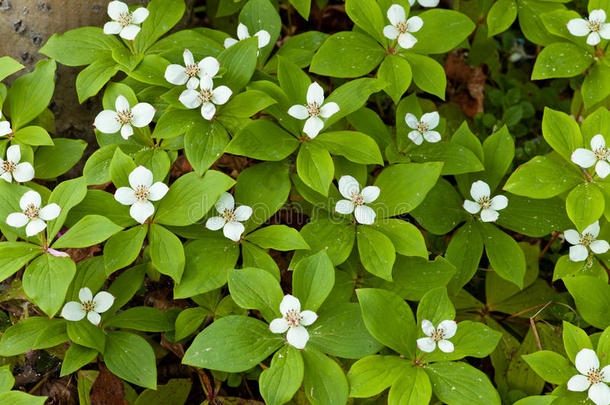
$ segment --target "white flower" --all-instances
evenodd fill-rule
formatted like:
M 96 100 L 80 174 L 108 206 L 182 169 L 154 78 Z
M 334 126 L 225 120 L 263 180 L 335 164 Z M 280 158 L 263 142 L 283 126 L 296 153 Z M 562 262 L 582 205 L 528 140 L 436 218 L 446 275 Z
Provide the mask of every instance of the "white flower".
M 131 217 L 142 224 L 154 213 L 154 205 L 149 201 L 157 201 L 162 199 L 168 191 L 168 186 L 160 181 L 153 184 L 153 173 L 143 166 L 139 166 L 130 173 L 129 178 L 129 183 L 131 187 L 121 187 L 117 189 L 114 196 L 116 201 L 124 205 L 131 205 L 130 212 Z
M 439 4 L 439 0 L 418 0 L 417 2 L 423 7 L 435 7 Z M 410 7 L 411 6 L 413 6 L 415 4 L 416 0 L 409 0 Z
M 440 119 L 438 112 L 433 112 L 429 113 L 422 114 L 421 120 L 418 120 L 414 114 L 407 113 L 405 117 L 406 124 L 414 131 L 409 131 L 408 137 L 417 145 L 422 145 L 424 138 L 427 142 L 434 143 L 438 142 L 442 139 L 440 133 L 432 130 L 438 126 Z
M 567 27 L 570 33 L 575 36 L 584 36 L 588 35 L 586 42 L 589 45 L 594 46 L 600 43 L 601 39 L 610 39 L 610 24 L 606 23 L 606 14 L 603 9 L 592 10 L 588 20 L 580 18 L 570 20 L 567 24 Z
M 134 133 L 132 125 L 138 128 L 148 126 L 154 117 L 155 111 L 154 107 L 147 103 L 138 103 L 131 109 L 127 99 L 120 94 L 116 99 L 115 104 L 116 111 L 110 110 L 103 110 L 95 117 L 94 126 L 101 132 L 111 134 L 118 132 L 120 130 L 121 135 L 124 139 L 128 139 Z
M 188 49 L 185 49 L 183 55 L 185 66 L 183 66 L 176 64 L 170 64 L 166 69 L 164 76 L 169 83 L 177 85 L 183 85 L 186 83 L 187 89 L 195 89 L 199 87 L 200 77 L 207 77 L 212 78 L 219 72 L 220 64 L 216 58 L 210 56 L 203 59 L 198 63 L 195 63 L 193 55 Z
M 466 211 L 472 214 L 476 214 L 481 210 L 481 220 L 484 222 L 493 222 L 497 220 L 499 216 L 498 211 L 507 207 L 508 203 L 507 197 L 500 195 L 490 198 L 490 189 L 487 183 L 480 180 L 473 183 L 471 187 L 470 194 L 475 201 L 465 200 L 463 206 Z
M 379 187 L 375 186 L 367 186 L 360 193 L 360 187 L 356 179 L 348 174 L 339 178 L 339 191 L 347 200 L 341 200 L 336 203 L 335 211 L 342 214 L 351 214 L 353 211 L 357 223 L 369 225 L 374 223 L 376 215 L 375 210 L 363 204 L 372 202 L 377 199 L 380 193 Z
M 249 33 L 248 29 L 244 24 L 240 23 L 237 29 L 237 34 L 238 40 L 233 38 L 229 38 L 225 39 L 224 43 L 224 47 L 228 48 L 233 45 L 240 41 L 251 37 Z M 265 30 L 260 30 L 253 35 L 258 38 L 258 49 L 264 48 L 270 41 L 270 34 Z
M 198 92 L 193 89 L 188 89 L 182 92 L 178 100 L 186 107 L 190 109 L 193 109 L 201 106 L 201 116 L 207 120 L 211 120 L 214 116 L 216 112 L 216 105 L 222 105 L 226 103 L 232 94 L 232 91 L 226 86 L 220 86 L 214 89 L 212 79 L 208 77 L 201 77 L 200 84 L 200 91 Z
M 93 297 L 91 290 L 86 287 L 79 289 L 79 298 L 81 302 L 71 301 L 65 304 L 60 315 L 65 319 L 71 321 L 79 321 L 85 317 L 93 324 L 97 326 L 101 320 L 101 316 L 100 314 L 108 310 L 114 303 L 115 297 L 109 293 L 104 291 L 99 292 Z
M 582 349 L 577 354 L 574 362 L 576 368 L 580 374 L 573 375 L 567 383 L 567 390 L 582 392 L 588 389 L 588 398 L 597 405 L 606 405 L 610 404 L 610 389 L 605 383 L 610 382 L 610 366 L 606 366 L 600 370 L 600 363 L 595 351 L 588 349 Z
M 585 228 L 582 234 L 573 229 L 564 231 L 564 237 L 572 245 L 569 250 L 569 256 L 570 260 L 576 262 L 585 260 L 589 255 L 587 247 L 594 253 L 599 254 L 605 253 L 609 250 L 610 246 L 606 240 L 596 240 L 597 236 L 599 235 L 600 229 L 599 221 L 597 221 Z
M 3 137 L 8 135 L 12 133 L 11 125 L 9 121 L 0 121 L 0 137 Z M 2 118 L 2 114 L 0 110 L 0 119 Z
M 19 163 L 21 159 L 20 147 L 17 145 L 11 145 L 6 152 L 6 160 L 0 159 L 0 177 L 9 183 L 12 182 L 12 178 L 21 183 L 29 181 L 34 178 L 34 167 L 28 162 Z
M 318 316 L 315 312 L 308 310 L 301 312 L 301 305 L 299 299 L 291 295 L 285 295 L 280 305 L 280 311 L 283 317 L 272 320 L 269 326 L 270 331 L 274 333 L 283 333 L 287 331 L 286 339 L 288 343 L 298 349 L 304 349 L 309 338 L 309 334 L 307 330 L 304 326 L 308 326 L 314 323 Z
M 579 148 L 574 151 L 571 156 L 571 161 L 583 168 L 588 168 L 595 165 L 595 170 L 598 176 L 603 179 L 610 174 L 610 151 L 606 147 L 605 140 L 602 134 L 596 134 L 591 140 L 591 150 Z
M 288 110 L 288 114 L 297 119 L 302 120 L 306 119 L 303 131 L 312 139 L 317 136 L 324 126 L 324 121 L 318 117 L 329 118 L 340 110 L 338 105 L 334 102 L 329 102 L 324 105 L 324 93 L 322 87 L 314 81 L 308 88 L 306 99 L 307 99 L 307 105 L 294 105 Z
M 134 24 L 140 24 L 149 16 L 149 11 L 143 7 L 136 9 L 133 13 L 129 11 L 127 4 L 117 0 L 109 2 L 107 13 L 113 21 L 108 22 L 104 25 L 103 30 L 105 34 L 118 34 L 123 38 L 127 40 L 134 40 L 141 29 L 140 27 Z
M 383 33 L 386 38 L 393 40 L 398 39 L 398 45 L 405 49 L 409 49 L 413 47 L 418 40 L 411 34 L 420 30 L 423 25 L 423 20 L 417 16 L 410 17 L 407 21 L 405 10 L 401 5 L 394 4 L 387 10 L 387 16 L 391 24 L 384 27 Z
M 424 319 L 422 322 L 422 329 L 424 333 L 428 337 L 417 339 L 417 347 L 424 352 L 431 352 L 435 350 L 437 343 L 439 348 L 442 352 L 449 353 L 454 352 L 454 345 L 448 339 L 452 338 L 455 334 L 457 329 L 457 325 L 455 321 L 451 320 L 445 320 L 439 323 L 437 328 L 428 320 Z
M 244 225 L 239 222 L 249 220 L 253 212 L 251 207 L 244 205 L 235 208 L 235 204 L 234 197 L 225 191 L 221 196 L 215 205 L 215 207 L 220 216 L 210 217 L 207 221 L 205 227 L 214 231 L 222 228 L 224 236 L 236 242 L 239 241 L 245 229 Z
M 26 225 L 26 236 L 32 237 L 45 229 L 47 225 L 45 221 L 49 221 L 53 220 L 59 216 L 61 209 L 57 204 L 53 203 L 41 208 L 41 197 L 39 193 L 29 190 L 21 197 L 20 202 L 21 213 L 12 213 L 6 218 L 6 223 L 13 227 L 20 228 Z

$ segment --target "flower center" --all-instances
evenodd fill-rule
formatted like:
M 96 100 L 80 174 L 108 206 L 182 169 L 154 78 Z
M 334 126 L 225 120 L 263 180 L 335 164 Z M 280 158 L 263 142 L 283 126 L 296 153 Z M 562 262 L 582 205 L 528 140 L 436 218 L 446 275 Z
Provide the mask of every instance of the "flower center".
M 478 201 L 479 206 L 480 205 L 482 209 L 489 209 L 491 206 L 491 199 L 487 196 L 483 196 L 485 197 L 481 197 Z
M 429 127 L 427 123 L 423 122 L 419 122 L 417 126 L 417 131 L 421 133 L 423 133 L 429 130 Z
M 598 32 L 601 28 L 602 23 L 600 21 L 594 20 L 590 20 L 587 25 L 589 30 L 592 32 Z
M 301 317 L 300 313 L 293 309 L 292 309 L 286 312 L 285 319 L 290 327 L 298 327 L 300 324 L 302 320 L 302 315 Z
M 320 106 L 315 102 L 311 102 L 313 103 L 308 104 L 307 108 L 308 114 L 312 117 L 317 117 L 320 113 Z
M 354 192 L 353 192 L 351 196 L 352 203 L 357 206 L 360 206 L 364 204 L 364 199 L 362 195 L 358 193 Z
M 585 246 L 589 246 L 592 242 L 596 241 L 595 240 L 594 236 L 588 233 L 581 235 L 579 242 L 579 244 Z
M 443 339 L 444 337 L 444 331 L 441 329 L 436 329 L 431 336 L 432 339 L 436 342 L 437 342 Z
M 234 210 L 225 209 L 222 215 L 221 215 L 225 222 L 234 222 L 235 220 L 235 215 L 233 211 Z
M 125 125 L 130 123 L 133 118 L 133 113 L 129 110 L 126 110 L 122 111 L 117 111 L 117 118 L 116 118 L 119 123 Z
M 194 64 L 190 65 L 187 65 L 185 68 L 185 74 L 190 77 L 195 77 L 199 74 L 200 70 L 199 66 Z
M 121 13 L 118 18 L 117 21 L 122 27 L 125 27 L 131 24 L 133 18 L 131 13 L 127 12 L 128 13 Z
M 210 101 L 212 97 L 212 91 L 209 89 L 202 89 L 199 94 L 198 96 L 200 100 L 204 103 L 206 103 Z
M 39 215 L 40 209 L 33 204 L 29 204 L 23 212 L 28 218 L 32 220 L 37 218 Z
M 141 202 L 147 201 L 150 195 L 150 193 L 147 187 L 143 185 L 138 185 L 134 191 L 135 196 L 138 201 Z
M 593 151 L 595 156 L 597 160 L 608 160 L 608 159 L 610 156 L 610 151 L 605 147 L 601 147 L 597 149 L 596 149 Z
M 14 162 L 8 161 L 4 161 L 2 164 L 1 169 L 2 167 L 3 172 L 10 173 L 11 173 L 15 170 L 16 166 Z
M 586 376 L 588 380 L 589 380 L 591 384 L 594 384 L 602 382 L 604 376 L 601 370 L 595 368 L 591 368 L 588 372 Z
M 408 29 L 408 23 L 405 21 L 400 21 L 396 26 L 397 30 L 402 34 L 406 33 Z
M 83 311 L 88 312 L 86 313 L 91 312 L 95 310 L 95 305 L 93 301 L 84 301 L 86 302 L 82 302 L 82 307 Z

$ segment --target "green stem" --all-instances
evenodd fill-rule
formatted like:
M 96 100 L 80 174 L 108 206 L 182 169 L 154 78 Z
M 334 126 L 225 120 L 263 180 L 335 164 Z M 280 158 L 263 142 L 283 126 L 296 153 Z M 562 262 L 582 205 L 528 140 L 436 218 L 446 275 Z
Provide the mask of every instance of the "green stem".
M 135 133 L 150 146 L 150 147 L 155 148 L 156 146 L 150 137 L 146 136 L 140 129 L 134 126 L 131 127 L 133 128 Z

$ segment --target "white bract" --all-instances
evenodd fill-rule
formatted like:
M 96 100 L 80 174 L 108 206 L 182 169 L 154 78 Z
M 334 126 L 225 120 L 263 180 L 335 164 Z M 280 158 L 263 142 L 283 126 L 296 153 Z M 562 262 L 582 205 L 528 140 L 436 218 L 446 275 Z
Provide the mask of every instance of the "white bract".
M 210 56 L 203 59 L 198 63 L 195 63 L 193 55 L 188 49 L 185 49 L 183 55 L 185 66 L 183 66 L 176 64 L 170 64 L 166 69 L 164 76 L 169 83 L 177 85 L 183 85 L 186 83 L 187 89 L 195 89 L 199 87 L 200 82 L 200 78 L 207 77 L 211 79 L 219 72 L 220 64 L 216 58 Z
M 5 120 L 6 121 L 1 121 L 2 117 L 2 114 L 0 110 L 0 137 L 3 137 L 8 135 L 12 133 L 13 132 L 11 126 L 10 122 Z
M 576 149 L 571 156 L 571 161 L 583 168 L 588 168 L 595 165 L 595 170 L 598 176 L 603 179 L 610 174 L 610 152 L 607 148 L 603 135 L 597 133 L 591 140 L 591 150 L 580 148 Z
M 423 7 L 435 7 L 439 4 L 439 0 L 418 0 L 417 2 Z M 410 7 L 411 6 L 413 6 L 416 2 L 416 0 L 409 0 Z
M 324 126 L 324 121 L 318 117 L 329 118 L 340 110 L 339 106 L 335 102 L 331 102 L 324 104 L 324 91 L 320 85 L 315 82 L 308 87 L 307 96 L 306 94 L 307 105 L 294 105 L 288 109 L 288 114 L 297 119 L 302 120 L 306 120 L 303 131 L 306 134 L 312 139 L 317 136 Z
M 581 392 L 588 390 L 588 398 L 597 405 L 606 405 L 610 404 L 610 388 L 605 383 L 610 382 L 610 366 L 606 366 L 601 369 L 599 360 L 594 350 L 588 349 L 582 349 L 577 354 L 574 361 L 575 366 L 579 373 L 570 378 L 567 384 L 567 390 Z
M 130 211 L 131 217 L 142 224 L 154 213 L 154 206 L 150 201 L 157 201 L 162 199 L 168 191 L 168 186 L 160 181 L 153 184 L 153 173 L 143 166 L 139 166 L 130 173 L 129 178 L 129 183 L 131 187 L 121 187 L 117 189 L 114 196 L 117 201 L 122 204 L 131 206 Z
M 342 214 L 350 214 L 353 212 L 357 222 L 361 224 L 372 225 L 377 215 L 373 209 L 365 205 L 374 201 L 378 198 L 380 191 L 379 187 L 375 186 L 366 186 L 360 193 L 360 187 L 356 179 L 348 174 L 339 178 L 339 190 L 341 194 L 347 200 L 341 200 L 336 203 L 335 211 Z
M 394 4 L 387 10 L 387 16 L 391 24 L 384 27 L 383 33 L 386 38 L 393 40 L 397 39 L 399 46 L 405 49 L 409 49 L 413 47 L 418 40 L 411 34 L 420 30 L 423 25 L 423 20 L 417 16 L 410 17 L 407 21 L 405 9 L 402 6 Z
M 473 183 L 471 187 L 470 193 L 474 201 L 469 200 L 465 200 L 463 206 L 466 211 L 472 214 L 476 214 L 481 212 L 480 217 L 483 222 L 493 222 L 497 220 L 499 216 L 498 211 L 507 207 L 508 203 L 508 198 L 500 194 L 490 199 L 490 189 L 488 184 L 480 180 Z
M 271 321 L 269 328 L 272 333 L 283 333 L 287 331 L 286 339 L 289 344 L 298 349 L 304 349 L 309 338 L 309 334 L 307 330 L 304 326 L 308 326 L 314 323 L 318 316 L 315 312 L 308 310 L 301 312 L 301 305 L 299 299 L 291 295 L 285 295 L 280 305 L 280 312 L 283 318 L 277 318 Z
M 590 255 L 588 249 L 597 254 L 601 254 L 605 253 L 609 250 L 610 246 L 607 241 L 596 239 L 600 231 L 599 220 L 585 228 L 581 235 L 577 230 L 572 229 L 564 231 L 564 237 L 572 245 L 569 250 L 569 259 L 576 262 L 583 261 Z
M 20 207 L 23 212 L 12 213 L 6 218 L 6 223 L 12 227 L 19 228 L 26 226 L 25 232 L 28 237 L 32 237 L 45 229 L 47 225 L 45 221 L 50 221 L 55 219 L 59 216 L 61 209 L 58 204 L 53 203 L 41 208 L 42 201 L 39 193 L 29 190 L 20 198 Z
M 588 19 L 577 18 L 571 20 L 567 23 L 567 27 L 570 33 L 575 36 L 584 36 L 588 35 L 586 40 L 586 44 L 594 46 L 600 43 L 601 39 L 610 39 L 610 24 L 606 23 L 606 14 L 603 9 L 592 10 Z
M 434 351 L 437 345 L 442 352 L 449 353 L 454 352 L 454 344 L 448 340 L 454 336 L 457 330 L 457 325 L 455 321 L 451 320 L 445 320 L 439 323 L 438 327 L 435 328 L 433 324 L 428 320 L 424 319 L 421 326 L 424 333 L 427 337 L 417 339 L 417 347 L 422 351 L 428 353 Z
M 434 143 L 441 141 L 441 136 L 439 132 L 432 130 L 438 126 L 440 119 L 438 112 L 424 113 L 419 121 L 414 114 L 408 113 L 406 114 L 405 119 L 407 126 L 414 130 L 409 132 L 408 137 L 417 145 L 422 145 L 424 138 L 427 142 Z
M 224 47 L 228 48 L 233 45 L 240 41 L 251 37 L 248 29 L 244 24 L 240 23 L 237 29 L 237 35 L 238 39 L 230 38 L 225 39 L 224 43 Z M 270 34 L 265 30 L 260 30 L 253 35 L 258 38 L 258 48 L 260 49 L 264 47 L 269 44 L 270 40 Z
M 6 160 L 0 159 L 0 177 L 9 183 L 12 182 L 12 178 L 21 183 L 29 181 L 34 178 L 34 167 L 28 162 L 20 163 L 21 155 L 20 147 L 17 145 L 11 145 L 6 152 Z
M 85 317 L 93 324 L 97 326 L 101 320 L 101 316 L 100 314 L 108 310 L 114 303 L 115 297 L 109 293 L 104 291 L 99 292 L 93 297 L 91 290 L 86 287 L 79 289 L 79 298 L 81 302 L 71 301 L 65 304 L 60 315 L 65 319 L 71 321 L 79 321 Z
M 199 92 L 193 89 L 188 89 L 182 92 L 178 100 L 186 107 L 190 109 L 201 107 L 201 116 L 207 120 L 211 120 L 214 116 L 216 112 L 216 105 L 222 105 L 226 103 L 232 94 L 232 91 L 225 85 L 214 88 L 212 79 L 208 77 L 201 77 L 200 84 L 200 90 Z
M 102 133 L 112 134 L 120 131 L 122 138 L 127 139 L 134 134 L 133 126 L 139 128 L 148 126 L 154 117 L 155 111 L 154 107 L 148 103 L 138 103 L 132 109 L 124 96 L 120 95 L 116 98 L 115 105 L 116 111 L 110 110 L 103 110 L 95 117 L 94 126 Z
M 235 208 L 235 204 L 234 197 L 225 191 L 221 196 L 215 205 L 215 207 L 220 216 L 215 216 L 208 219 L 205 226 L 209 229 L 214 231 L 222 228 L 224 236 L 238 243 L 245 229 L 244 225 L 239 222 L 249 220 L 253 212 L 251 207 L 244 205 Z
M 104 33 L 109 35 L 114 34 L 118 34 L 123 38 L 127 40 L 134 40 L 141 29 L 137 24 L 141 24 L 149 16 L 149 11 L 143 7 L 138 8 L 134 12 L 130 12 L 128 6 L 123 2 L 114 0 L 109 3 L 107 12 L 112 21 L 106 23 L 103 28 Z

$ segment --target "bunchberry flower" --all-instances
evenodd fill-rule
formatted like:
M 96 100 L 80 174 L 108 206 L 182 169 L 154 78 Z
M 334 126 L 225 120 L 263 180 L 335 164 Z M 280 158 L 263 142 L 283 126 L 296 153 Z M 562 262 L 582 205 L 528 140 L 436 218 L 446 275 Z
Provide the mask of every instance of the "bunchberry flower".
M 610 151 L 607 147 L 603 135 L 597 133 L 591 140 L 591 150 L 580 148 L 576 149 L 571 156 L 571 161 L 583 168 L 588 168 L 595 165 L 595 171 L 599 177 L 603 179 L 610 174 Z
M 0 177 L 9 183 L 12 182 L 12 178 L 21 183 L 29 181 L 34 178 L 34 167 L 28 162 L 24 162 L 20 163 L 21 157 L 21 153 L 19 145 L 11 145 L 6 152 L 6 160 L 0 159 Z
M 418 31 L 423 27 L 423 20 L 417 16 L 410 17 L 407 21 L 405 9 L 401 6 L 394 3 L 387 11 L 387 16 L 391 24 L 384 27 L 383 32 L 385 37 L 391 40 L 397 39 L 399 46 L 405 49 L 413 48 L 413 47 L 418 40 L 411 34 Z
M 441 141 L 441 136 L 439 132 L 432 130 L 438 126 L 440 119 L 438 112 L 424 113 L 419 121 L 414 114 L 408 113 L 406 114 L 405 119 L 407 126 L 413 130 L 409 132 L 408 137 L 417 145 L 421 145 L 424 140 L 431 143 L 435 143 Z
M 454 344 L 448 340 L 454 336 L 457 330 L 457 325 L 455 321 L 451 320 L 445 320 L 439 323 L 438 327 L 435 328 L 433 324 L 428 320 L 424 319 L 421 326 L 424 333 L 427 337 L 417 339 L 417 347 L 424 352 L 430 352 L 434 351 L 437 345 L 442 352 L 449 353 L 454 352 Z
M 491 198 L 489 185 L 480 180 L 473 183 L 471 187 L 470 193 L 474 201 L 469 200 L 465 200 L 463 206 L 466 211 L 472 214 L 476 214 L 480 211 L 481 220 L 484 222 L 493 222 L 497 220 L 499 216 L 498 211 L 507 207 L 508 203 L 507 197 L 500 195 Z
M 124 139 L 128 139 L 134 132 L 132 126 L 139 128 L 148 126 L 154 117 L 155 111 L 154 107 L 148 103 L 138 103 L 132 109 L 127 99 L 123 96 L 119 95 L 115 102 L 116 111 L 110 110 L 103 110 L 95 117 L 94 126 L 101 132 L 111 134 L 118 132 L 120 130 L 121 135 Z
M 576 262 L 583 261 L 589 256 L 589 248 L 593 253 L 600 254 L 606 253 L 610 248 L 610 246 L 606 240 L 597 240 L 600 230 L 599 220 L 585 228 L 581 235 L 577 230 L 572 229 L 564 231 L 564 237 L 572 245 L 569 250 L 569 259 Z
M 130 13 L 128 6 L 123 2 L 114 0 L 108 4 L 108 14 L 113 21 L 107 22 L 104 26 L 103 30 L 105 34 L 118 34 L 123 38 L 127 40 L 134 40 L 141 29 L 137 24 L 141 24 L 149 16 L 149 12 L 146 8 L 141 7 Z
M 216 112 L 216 105 L 222 105 L 226 103 L 232 94 L 232 91 L 225 85 L 214 88 L 212 79 L 208 77 L 201 77 L 200 84 L 200 90 L 199 92 L 193 89 L 188 89 L 182 92 L 178 100 L 186 107 L 190 109 L 201 107 L 201 116 L 207 120 L 211 120 L 214 116 Z
M 280 305 L 280 312 L 283 318 L 277 318 L 271 321 L 269 328 L 272 333 L 283 333 L 287 331 L 286 338 L 288 343 L 298 349 L 304 349 L 309 338 L 309 334 L 307 330 L 304 326 L 308 326 L 312 324 L 316 321 L 318 316 L 315 312 L 308 310 L 301 312 L 301 305 L 299 299 L 291 295 L 285 295 Z
M 610 388 L 605 383 L 610 382 L 610 366 L 606 366 L 600 370 L 600 363 L 595 351 L 588 349 L 582 349 L 577 354 L 574 361 L 576 369 L 579 373 L 570 378 L 567 383 L 567 390 L 581 392 L 588 390 L 588 398 L 597 405 L 606 405 L 610 404 Z
M 71 321 L 79 321 L 85 317 L 93 324 L 97 326 L 101 320 L 101 316 L 100 314 L 108 310 L 114 303 L 115 297 L 109 293 L 104 291 L 100 291 L 93 297 L 91 290 L 86 287 L 79 289 L 79 300 L 82 302 L 71 301 L 65 304 L 60 315 L 65 319 Z
M 193 55 L 188 49 L 185 49 L 183 55 L 185 66 L 177 65 L 179 64 L 170 64 L 166 69 L 164 76 L 169 83 L 177 85 L 183 85 L 186 83 L 187 89 L 198 89 L 200 82 L 200 78 L 207 77 L 211 79 L 219 72 L 220 64 L 216 58 L 210 56 L 203 59 L 198 63 L 195 63 Z
M 314 81 L 308 88 L 306 99 L 307 99 L 307 105 L 294 105 L 288 110 L 288 114 L 297 119 L 302 120 L 306 120 L 303 131 L 306 134 L 312 139 L 317 136 L 324 126 L 324 121 L 319 117 L 326 118 L 330 117 L 339 111 L 339 107 L 335 102 L 331 102 L 324 104 L 324 93 L 322 87 Z
M 601 9 L 592 10 L 588 19 L 577 18 L 571 20 L 567 23 L 567 27 L 570 33 L 575 36 L 584 36 L 588 35 L 586 41 L 588 45 L 594 46 L 600 43 L 601 39 L 610 39 L 610 24 L 606 23 L 606 15 L 605 11 Z
M 240 41 L 251 37 L 248 28 L 244 24 L 240 23 L 237 29 L 237 35 L 238 39 L 230 38 L 225 39 L 224 43 L 224 47 L 228 48 L 233 45 Z M 258 48 L 260 49 L 265 47 L 270 41 L 270 34 L 265 30 L 260 30 L 253 35 L 258 38 Z
M 236 242 L 240 240 L 245 228 L 241 221 L 245 221 L 249 219 L 253 212 L 251 207 L 244 205 L 235 208 L 235 204 L 234 197 L 225 191 L 215 205 L 215 207 L 220 216 L 210 217 L 207 221 L 205 227 L 211 230 L 218 230 L 222 228 L 224 236 Z
M 40 194 L 35 191 L 29 190 L 20 198 L 20 207 L 23 212 L 13 213 L 9 214 L 5 222 L 12 227 L 19 228 L 26 226 L 26 236 L 31 237 L 39 233 L 45 229 L 47 225 L 45 221 L 50 221 L 55 219 L 59 216 L 61 209 L 58 204 L 53 203 L 41 208 L 42 203 Z
M 376 200 L 381 192 L 378 186 L 370 186 L 364 187 L 360 192 L 360 187 L 356 179 L 348 174 L 339 178 L 339 190 L 342 196 L 347 199 L 336 202 L 335 211 L 342 214 L 351 214 L 353 211 L 355 219 L 358 223 L 368 225 L 373 224 L 376 214 L 374 210 L 366 205 Z
M 117 201 L 122 204 L 131 206 L 130 211 L 131 217 L 142 224 L 154 213 L 154 205 L 150 202 L 160 200 L 165 196 L 168 191 L 168 186 L 160 181 L 153 184 L 153 173 L 148 169 L 140 165 L 129 174 L 129 183 L 131 187 L 121 187 L 117 189 L 114 196 Z

